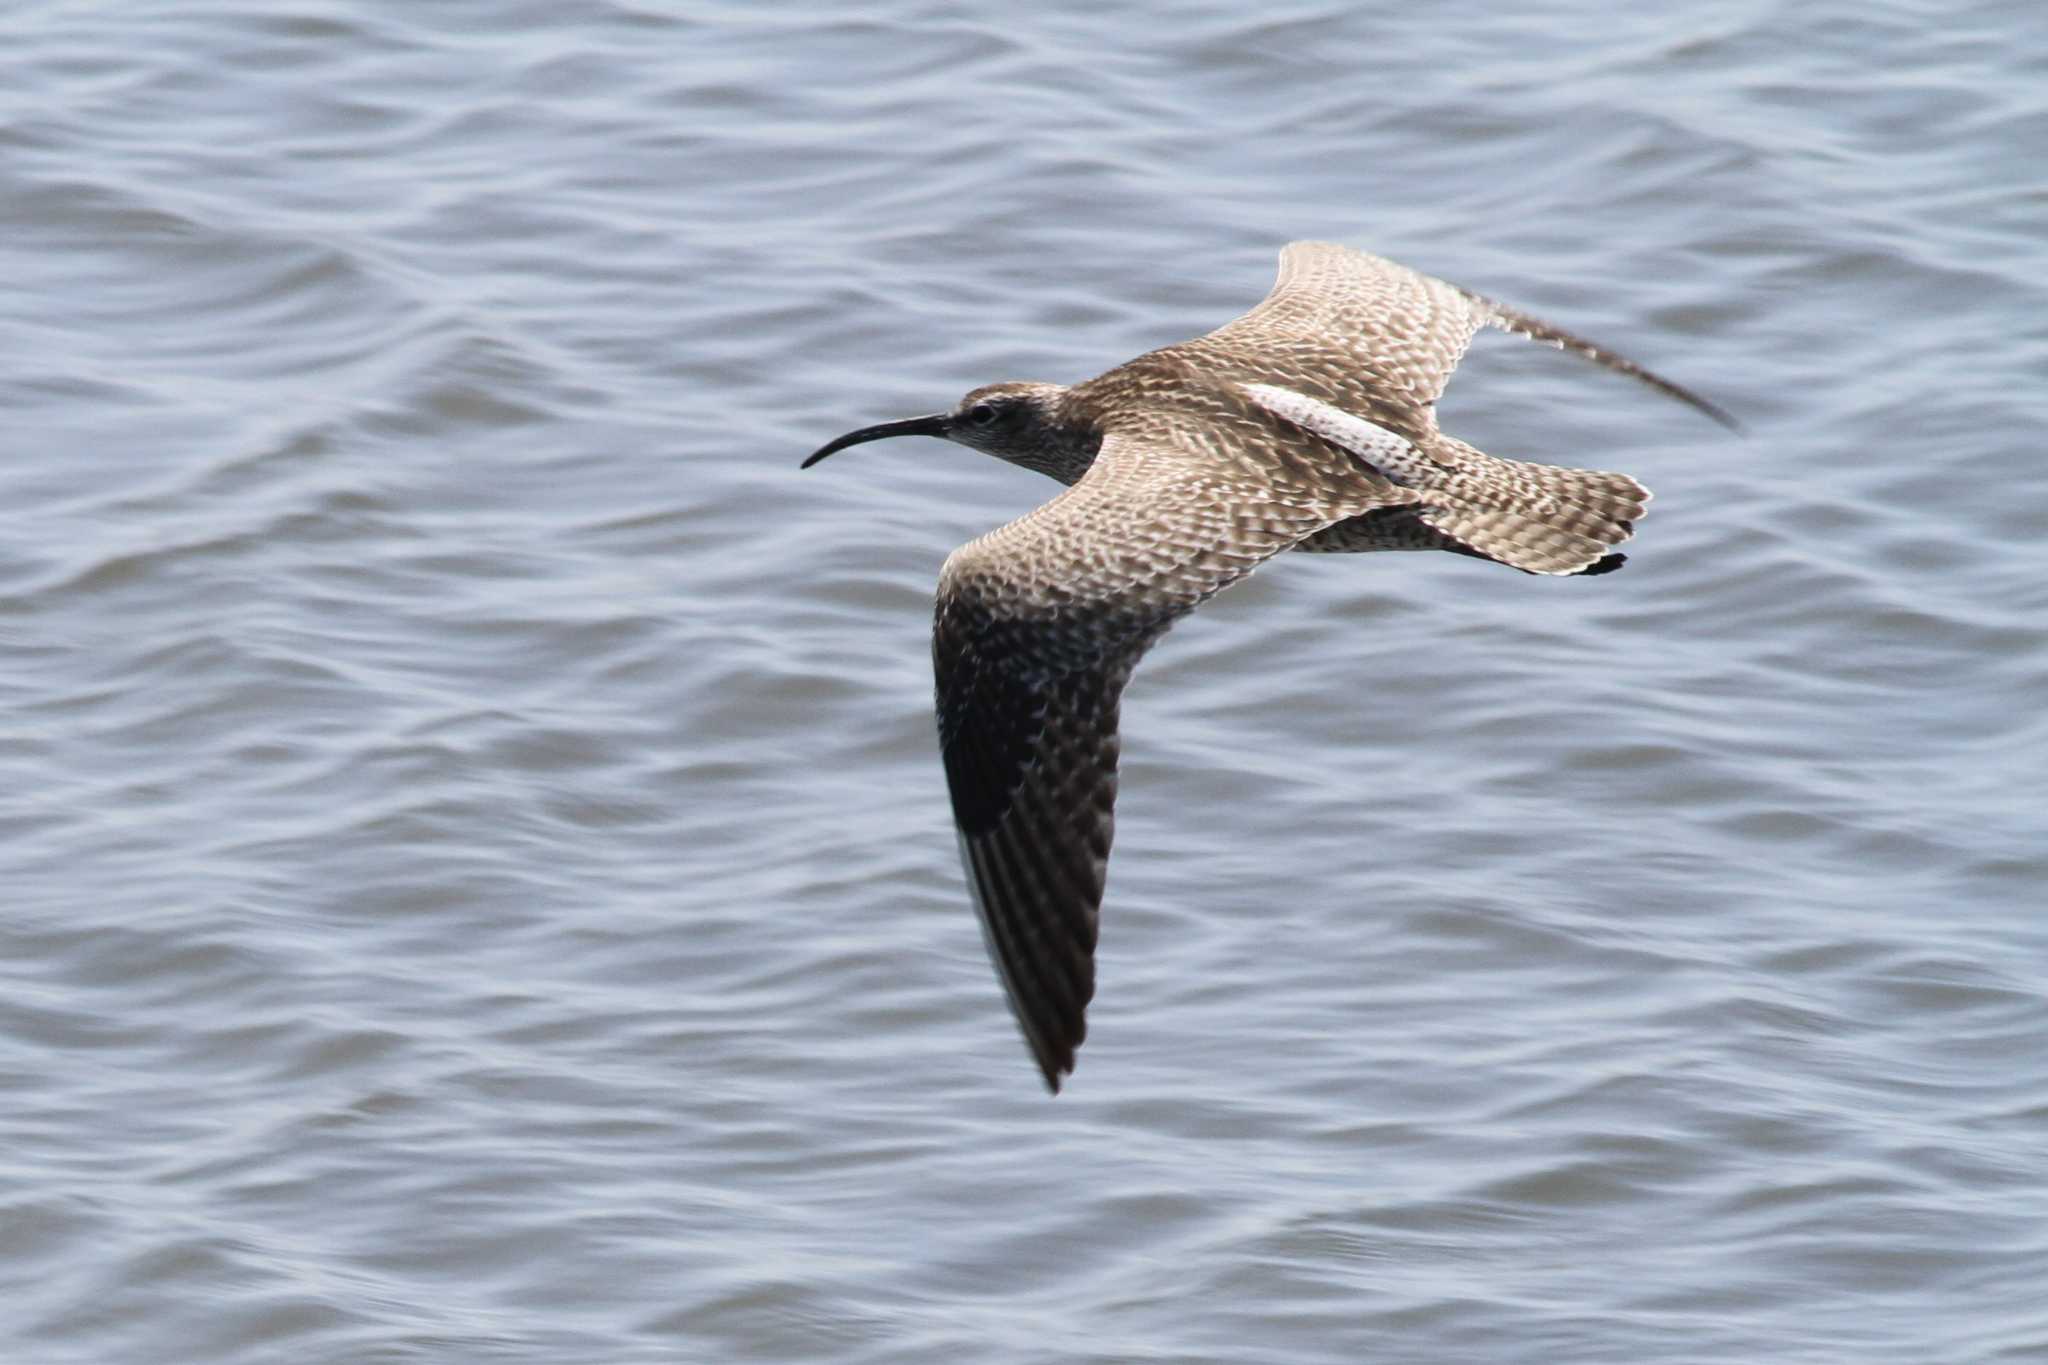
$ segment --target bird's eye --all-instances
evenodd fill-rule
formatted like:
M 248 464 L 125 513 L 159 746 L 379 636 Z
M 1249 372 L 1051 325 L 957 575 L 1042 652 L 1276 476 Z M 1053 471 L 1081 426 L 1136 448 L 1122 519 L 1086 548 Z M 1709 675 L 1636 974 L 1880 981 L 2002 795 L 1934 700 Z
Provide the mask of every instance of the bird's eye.
M 998 409 L 993 403 L 979 402 L 970 407 L 965 415 L 968 423 L 976 427 L 987 427 L 993 425 L 999 416 Z

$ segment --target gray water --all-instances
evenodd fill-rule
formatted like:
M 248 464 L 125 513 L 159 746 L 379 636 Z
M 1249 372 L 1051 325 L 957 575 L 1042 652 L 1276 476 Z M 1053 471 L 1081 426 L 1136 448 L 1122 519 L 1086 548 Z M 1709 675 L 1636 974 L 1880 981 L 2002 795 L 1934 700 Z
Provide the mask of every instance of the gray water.
M 978 7 L 225 1 L 207 6 L 17 3 L 0 31 L 0 1357 L 8 1361 L 1889 1362 L 2048 1360 L 2048 60 L 2037 3 L 1607 5 Z M 930 718 L 929 593 L 952 547 L 1042 501 L 1052 485 L 950 445 L 895 441 L 796 472 L 819 441 L 1003 377 L 1071 380 L 1221 323 L 1263 295 L 1281 242 L 1344 240 L 1487 291 L 1632 354 L 1742 414 L 1746 440 L 1570 356 L 1483 339 L 1446 399 L 1445 425 L 1491 453 L 1629 470 L 1659 496 L 1621 575 L 1553 581 L 1436 554 L 1282 559 L 1181 626 L 1143 667 L 1125 705 L 1126 765 L 1090 1038 L 1065 1095 L 1047 1097 L 1013 1031 L 963 893 Z

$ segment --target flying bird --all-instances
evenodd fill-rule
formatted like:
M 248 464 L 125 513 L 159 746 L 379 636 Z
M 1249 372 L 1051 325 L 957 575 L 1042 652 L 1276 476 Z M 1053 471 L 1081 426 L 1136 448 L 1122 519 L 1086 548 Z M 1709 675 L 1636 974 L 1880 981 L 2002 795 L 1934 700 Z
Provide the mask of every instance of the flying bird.
M 1480 295 L 1372 255 L 1329 243 L 1295 242 L 1282 250 L 1275 287 L 1253 310 L 1205 336 L 1150 352 L 1078 385 L 1006 381 L 973 389 L 948 411 L 856 429 L 818 448 L 803 468 L 854 445 L 907 434 L 940 437 L 1047 475 L 1067 487 L 1036 510 L 955 550 L 940 571 L 933 644 L 938 731 L 968 886 L 1009 1004 L 1048 1087 L 1057 1092 L 1084 1037 L 1117 786 L 1119 698 L 1138 660 L 1176 620 L 1280 551 L 1444 550 L 1547 576 L 1609 573 L 1651 494 L 1631 476 L 1495 458 L 1439 430 L 1435 405 L 1475 333 L 1488 324 L 1566 350 L 1632 377 L 1733 429 L 1736 422 L 1718 406 L 1608 350 Z

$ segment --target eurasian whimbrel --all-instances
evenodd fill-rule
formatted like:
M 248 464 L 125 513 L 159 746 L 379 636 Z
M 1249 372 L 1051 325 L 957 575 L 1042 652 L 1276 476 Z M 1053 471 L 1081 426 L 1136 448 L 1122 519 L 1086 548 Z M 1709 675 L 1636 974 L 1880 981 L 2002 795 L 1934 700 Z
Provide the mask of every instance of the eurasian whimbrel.
M 1117 782 L 1119 697 L 1140 657 L 1180 617 L 1279 551 L 1445 550 L 1548 576 L 1596 574 L 1614 569 L 1650 494 L 1630 476 L 1497 459 L 1439 431 L 1434 406 L 1476 331 L 1488 324 L 1571 351 L 1643 382 L 1733 428 L 1722 409 L 1606 349 L 1458 287 L 1353 249 L 1316 242 L 1287 245 L 1272 292 L 1249 313 L 1201 338 L 1148 353 L 1077 386 L 1006 382 L 973 389 L 948 412 L 861 428 L 821 446 L 803 467 L 852 445 L 905 434 L 942 437 L 1050 476 L 1069 487 L 1036 510 L 954 551 L 940 573 L 934 636 L 938 729 L 967 881 L 1007 998 L 1047 1083 L 1056 1093 L 1085 1034 Z

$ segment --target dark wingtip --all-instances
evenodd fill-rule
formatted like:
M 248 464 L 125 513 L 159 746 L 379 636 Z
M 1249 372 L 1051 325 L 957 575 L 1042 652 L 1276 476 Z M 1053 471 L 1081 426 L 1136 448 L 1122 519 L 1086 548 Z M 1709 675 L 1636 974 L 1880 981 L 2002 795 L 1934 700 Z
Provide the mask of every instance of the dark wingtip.
M 1659 392 L 1695 410 L 1733 433 L 1746 436 L 1746 430 L 1740 421 L 1726 409 L 1691 390 L 1657 373 L 1576 338 L 1569 338 L 1559 345 L 1616 371 L 1637 379 Z
M 1623 567 L 1627 561 L 1627 555 L 1620 553 L 1610 553 L 1587 567 L 1570 576 L 1597 576 L 1613 572 Z
M 1747 434 L 1742 424 L 1727 410 L 1669 379 L 1594 342 L 1502 304 L 1482 294 L 1454 285 L 1459 291 L 1481 307 L 1488 322 L 1507 331 L 1569 351 L 1619 373 L 1623 373 L 1692 408 L 1734 433 Z
M 1063 1045 L 1048 1038 L 1039 1027 L 1026 1021 L 1022 1011 L 1017 1009 L 1013 1001 L 1012 1007 L 1027 1047 L 1050 1094 L 1056 1097 L 1060 1094 L 1064 1083 L 1075 1068 L 1078 1039 L 1073 1043 Z M 1085 1037 L 1085 1019 L 1080 1026 Z
M 1017 1010 L 1013 1003 L 1013 1010 L 1020 1025 L 1026 1045 L 1050 1094 L 1057 1097 L 1076 1066 L 1078 1047 L 1086 1032 L 1085 1016 L 1075 1024 L 1077 1036 L 1063 1041 L 1048 1037 L 1039 1025 L 1027 1023 L 1021 1010 Z
M 1686 390 L 1679 390 L 1676 396 L 1734 434 L 1748 436 L 1748 431 L 1742 422 L 1721 406 Z

